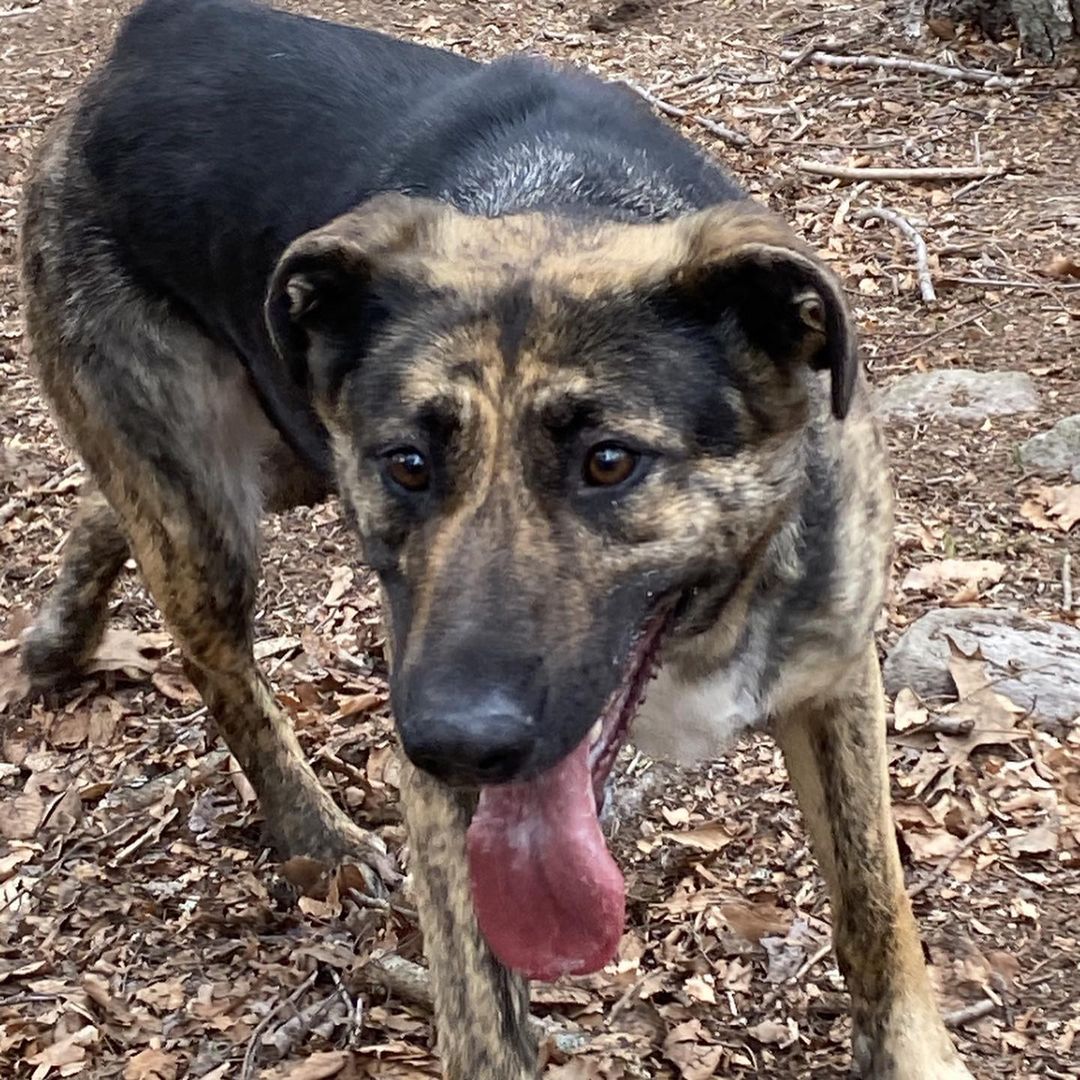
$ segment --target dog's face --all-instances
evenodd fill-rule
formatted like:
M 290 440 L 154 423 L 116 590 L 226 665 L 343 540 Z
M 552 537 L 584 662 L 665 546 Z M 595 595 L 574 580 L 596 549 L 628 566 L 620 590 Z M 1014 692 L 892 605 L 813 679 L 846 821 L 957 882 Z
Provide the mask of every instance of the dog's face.
M 583 742 L 595 724 L 624 729 L 660 647 L 675 649 L 712 625 L 745 584 L 796 490 L 813 368 L 831 370 L 834 412 L 843 413 L 854 376 L 854 348 L 839 287 L 780 223 L 753 204 L 732 204 L 664 224 L 638 225 L 584 223 L 536 214 L 493 220 L 469 217 L 436 203 L 393 196 L 379 199 L 296 242 L 284 255 L 271 287 L 267 316 L 279 348 L 306 381 L 332 437 L 341 493 L 356 516 L 367 560 L 378 572 L 388 599 L 394 709 L 405 749 L 417 764 L 449 782 L 471 786 L 527 779 L 551 767 Z

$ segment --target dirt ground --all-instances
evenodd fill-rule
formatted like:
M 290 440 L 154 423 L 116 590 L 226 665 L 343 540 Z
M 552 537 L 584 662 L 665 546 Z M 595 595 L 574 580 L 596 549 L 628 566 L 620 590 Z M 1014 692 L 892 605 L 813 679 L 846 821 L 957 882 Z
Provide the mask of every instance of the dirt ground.
M 60 442 L 28 371 L 14 270 L 16 200 L 32 149 L 51 116 L 103 54 L 127 0 L 7 0 L 0 10 L 0 1075 L 167 1080 L 176 1077 L 435 1077 L 426 1009 L 371 974 L 371 956 L 419 957 L 408 896 L 390 906 L 365 904 L 343 887 L 321 888 L 305 865 L 278 866 L 264 849 L 251 792 L 217 741 L 134 572 L 118 591 L 98 675 L 66 702 L 17 701 L 17 637 L 51 579 L 84 472 Z M 373 26 L 482 58 L 526 48 L 624 79 L 746 138 L 736 147 L 690 117 L 684 130 L 721 158 L 752 194 L 787 215 L 842 275 L 858 319 L 871 380 L 882 389 L 907 372 L 963 367 L 1025 371 L 1037 381 L 1040 411 L 957 426 L 940 419 L 889 425 L 899 509 L 896 586 L 880 631 L 884 650 L 917 615 L 939 604 L 991 604 L 1071 622 L 1068 555 L 1080 568 L 1080 528 L 1048 511 L 1055 499 L 1018 465 L 1017 444 L 1079 408 L 1080 287 L 1066 272 L 1080 260 L 1080 86 L 1075 59 L 1050 72 L 1017 66 L 1014 41 L 990 44 L 943 23 L 918 44 L 901 37 L 881 3 L 740 3 L 691 0 L 635 4 L 304 0 L 289 8 Z M 547 1077 L 844 1077 L 849 1053 L 844 990 L 827 944 L 829 908 L 774 746 L 759 738 L 715 766 L 678 774 L 630 755 L 622 776 L 614 843 L 629 878 L 631 923 L 617 963 L 601 976 L 535 989 L 536 1011 L 585 1037 L 577 1054 L 549 1043 Z M 1080 1076 L 1080 735 L 1049 735 L 993 694 L 962 702 L 899 702 L 892 748 L 896 819 L 929 955 L 957 1041 L 978 1078 Z M 353 541 L 333 504 L 269 521 L 257 650 L 325 781 L 353 814 L 399 852 L 402 846 L 377 610 Z M 969 181 L 854 183 L 805 171 L 800 161 L 834 165 L 999 167 L 998 175 Z M 813 44 L 835 53 L 887 55 L 1003 72 L 1005 86 L 899 69 L 830 67 L 801 58 Z M 920 300 L 912 246 L 891 226 L 857 217 L 877 205 L 902 213 L 925 237 L 937 300 Z M 1000 580 L 940 580 L 943 558 L 997 562 Z M 977 725 L 966 739 L 931 732 L 925 724 L 965 706 Z M 957 681 L 979 684 L 980 658 L 956 658 Z M 929 570 L 922 585 L 904 579 L 913 566 Z

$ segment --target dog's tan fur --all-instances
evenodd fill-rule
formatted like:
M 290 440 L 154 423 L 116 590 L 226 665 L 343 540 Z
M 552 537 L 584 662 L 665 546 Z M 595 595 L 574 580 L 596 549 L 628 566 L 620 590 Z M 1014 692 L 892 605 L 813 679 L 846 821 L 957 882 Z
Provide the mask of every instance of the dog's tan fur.
M 837 284 L 779 221 L 751 205 L 736 204 L 654 225 L 588 225 L 536 214 L 489 220 L 397 195 L 377 200 L 298 240 L 284 255 L 273 289 L 292 298 L 292 317 L 301 321 L 313 286 L 301 267 L 320 258 L 346 273 L 386 269 L 453 294 L 478 315 L 416 349 L 401 409 L 435 402 L 453 412 L 462 432 L 467 480 L 429 528 L 402 537 L 401 571 L 416 586 L 411 625 L 397 667 L 420 664 L 430 642 L 458 632 L 469 609 L 447 599 L 490 585 L 492 551 L 499 551 L 500 588 L 532 600 L 537 635 L 560 662 L 572 665 L 598 596 L 637 565 L 663 568 L 694 559 L 739 565 L 742 576 L 715 624 L 666 642 L 663 666 L 682 684 L 709 677 L 731 660 L 745 628 L 757 618 L 755 587 L 764 579 L 798 581 L 806 558 L 796 517 L 807 433 L 819 441 L 840 506 L 830 559 L 836 585 L 791 626 L 791 652 L 769 698 L 767 721 L 783 749 L 833 899 L 836 951 L 852 993 L 857 1067 L 874 1080 L 953 1080 L 965 1076 L 936 1011 L 902 877 L 889 811 L 883 699 L 871 634 L 886 582 L 891 502 L 880 436 L 860 377 L 845 421 L 837 423 L 807 361 L 847 327 L 826 329 L 824 309 L 844 310 Z M 96 483 L 73 528 L 57 583 L 24 645 L 25 666 L 42 685 L 87 660 L 101 635 L 109 586 L 129 553 L 133 554 L 229 747 L 252 781 L 273 834 L 286 852 L 359 860 L 371 870 L 369 885 L 394 878 L 384 851 L 351 823 L 320 787 L 253 657 L 251 621 L 257 573 L 257 524 L 262 508 L 320 497 L 320 482 L 300 467 L 262 416 L 231 361 L 180 316 L 132 282 L 98 230 L 69 113 L 54 125 L 27 188 L 21 237 L 28 328 L 45 394 Z M 808 279 L 802 334 L 786 364 L 772 363 L 751 346 L 732 358 L 746 390 L 729 394 L 741 450 L 731 456 L 712 456 L 585 366 L 572 364 L 576 328 L 561 309 L 570 299 L 601 304 L 664 281 L 689 289 L 705 273 L 746 263 L 795 265 Z M 412 871 L 435 988 L 440 1050 L 451 1080 L 520 1080 L 535 1075 L 535 1048 L 526 1032 L 527 989 L 493 959 L 473 919 L 464 852 L 470 799 L 409 768 L 402 792 L 413 852 Z M 547 410 L 583 393 L 606 401 L 618 425 L 693 462 L 695 485 L 645 484 L 624 501 L 617 542 L 595 544 L 585 526 L 555 534 L 523 479 L 523 441 Z M 348 388 L 316 381 L 314 401 L 333 439 L 340 490 L 366 539 L 397 527 L 384 489 L 365 478 L 355 451 Z M 497 322 L 483 315 L 493 294 L 521 282 L 530 290 L 529 324 L 511 367 Z M 244 471 L 236 462 L 269 460 L 274 467 Z

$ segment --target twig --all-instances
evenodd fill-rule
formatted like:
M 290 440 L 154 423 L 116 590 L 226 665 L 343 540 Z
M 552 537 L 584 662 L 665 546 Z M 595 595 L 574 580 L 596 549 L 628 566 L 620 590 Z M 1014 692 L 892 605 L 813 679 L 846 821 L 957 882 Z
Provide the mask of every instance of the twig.
M 983 1017 L 994 1011 L 998 1004 L 988 998 L 981 1001 L 945 1014 L 942 1018 L 946 1027 L 955 1028 Z
M 837 68 L 847 67 L 869 69 L 898 70 L 976 83 L 988 88 L 994 88 L 1025 85 L 1030 79 L 1023 77 L 1010 77 L 985 69 L 976 69 L 942 65 L 900 57 L 881 57 L 869 55 L 842 55 L 817 50 L 804 57 L 803 50 L 785 50 L 780 53 L 781 59 L 794 63 L 815 63 Z
M 882 220 L 896 227 L 914 245 L 917 277 L 922 300 L 928 304 L 937 300 L 929 269 L 927 245 L 921 234 L 898 212 L 880 207 L 858 211 L 855 215 L 855 220 L 861 222 L 874 218 Z
M 978 166 L 930 167 L 867 167 L 845 166 L 799 159 L 794 164 L 802 171 L 835 178 L 853 180 L 881 180 L 918 181 L 953 180 L 1000 176 L 1005 174 L 1005 169 L 998 167 Z
M 1066 291 L 1080 289 L 1080 283 L 1044 283 L 1005 279 L 993 279 L 977 277 L 961 277 L 947 276 L 947 280 L 954 283 L 975 285 L 985 287 L 1030 289 L 1049 292 L 1060 291 Z
M 7 9 L 0 11 L 0 18 L 13 17 L 29 14 L 39 9 L 40 5 L 40 0 L 39 2 L 31 5 L 17 8 Z
M 1071 572 L 1071 554 L 1068 550 L 1063 553 L 1061 573 L 1062 581 L 1062 610 L 1066 612 L 1071 611 L 1073 602 Z
M 644 88 L 625 79 L 623 84 L 659 111 L 673 117 L 684 119 L 689 119 L 724 141 L 737 147 L 746 147 L 752 144 L 749 137 L 733 129 L 663 100 Z
M 974 729 L 974 718 L 956 718 L 947 716 L 930 717 L 923 723 L 913 724 L 908 728 L 901 730 L 896 729 L 894 725 L 889 728 L 893 734 L 900 735 L 928 733 L 949 735 L 955 737 L 962 737 L 970 734 Z
M 962 855 L 997 826 L 993 820 L 987 822 L 966 837 L 951 854 L 944 858 L 930 874 L 908 891 L 909 898 L 913 898 L 919 895 L 942 878 L 950 866 Z
M 293 1006 L 314 983 L 319 973 L 317 967 L 288 997 L 280 1001 L 258 1024 L 250 1037 L 243 1061 L 240 1080 L 250 1080 L 254 1076 L 255 1066 L 255 1060 L 258 1050 L 259 1039 L 275 1018 L 288 1006 Z
M 387 991 L 405 1002 L 417 1005 L 429 1011 L 433 1008 L 433 995 L 428 973 L 421 967 L 399 956 L 391 954 L 384 954 L 370 958 L 357 972 L 360 978 L 371 985 Z M 530 1033 L 540 1044 L 551 1039 L 562 1053 L 572 1053 L 582 1048 L 588 1040 L 585 1034 L 566 1030 L 549 1021 L 531 1015 L 527 1020 Z

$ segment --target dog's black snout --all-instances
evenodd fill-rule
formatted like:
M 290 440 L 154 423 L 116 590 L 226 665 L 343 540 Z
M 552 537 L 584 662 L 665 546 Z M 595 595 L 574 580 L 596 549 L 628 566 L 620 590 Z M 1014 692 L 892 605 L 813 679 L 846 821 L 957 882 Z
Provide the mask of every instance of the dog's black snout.
M 535 717 L 502 694 L 495 693 L 480 699 L 460 700 L 451 698 L 410 712 L 401 725 L 402 744 L 407 755 L 416 766 L 445 782 L 457 785 L 480 785 L 509 782 L 521 778 L 534 756 L 537 740 Z

